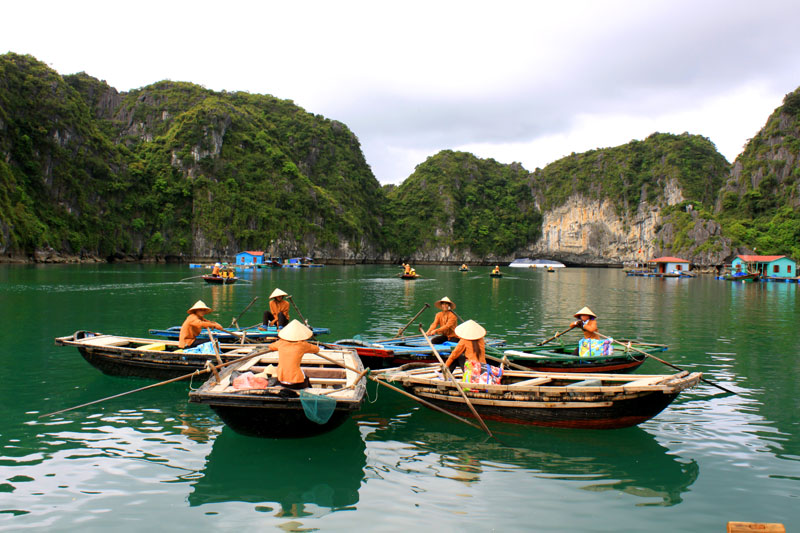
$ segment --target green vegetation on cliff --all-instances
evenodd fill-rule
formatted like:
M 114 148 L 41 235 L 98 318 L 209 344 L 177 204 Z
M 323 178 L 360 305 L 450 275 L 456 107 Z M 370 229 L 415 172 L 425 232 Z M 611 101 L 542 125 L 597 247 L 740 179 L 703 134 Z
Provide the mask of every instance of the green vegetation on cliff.
M 756 249 L 759 254 L 785 254 L 800 260 L 800 88 L 785 96 L 782 106 L 775 110 L 762 130 L 750 140 L 734 164 L 730 177 L 721 193 L 718 216 L 726 235 L 730 237 L 734 244 Z
M 535 240 L 541 231 L 541 213 L 535 208 L 527 180 L 528 174 L 519 164 L 503 165 L 491 159 L 480 159 L 471 154 L 446 150 L 431 157 L 417 167 L 414 173 L 398 187 L 390 190 L 386 232 L 389 248 L 406 257 L 416 251 L 449 248 L 453 251 L 470 252 L 481 257 L 510 254 Z
M 686 133 L 679 135 L 655 133 L 643 141 L 634 141 L 618 147 L 599 149 L 565 157 L 532 174 L 532 184 L 543 211 L 562 205 L 573 194 L 580 193 L 591 199 L 612 199 L 619 214 L 629 214 L 635 212 L 641 202 L 665 206 L 664 191 L 672 179 L 680 190 L 684 200 L 711 207 L 728 169 L 728 163 L 709 140 L 703 137 Z

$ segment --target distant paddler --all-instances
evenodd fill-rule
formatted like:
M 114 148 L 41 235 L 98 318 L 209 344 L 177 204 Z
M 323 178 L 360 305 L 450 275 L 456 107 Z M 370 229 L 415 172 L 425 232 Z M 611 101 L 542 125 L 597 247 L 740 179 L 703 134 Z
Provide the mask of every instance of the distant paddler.
M 413 275 L 413 269 L 412 269 L 410 264 L 404 263 L 402 265 L 404 269 L 403 275 L 410 276 L 408 275 Z
M 500 274 L 499 264 L 498 266 L 497 264 L 493 270 L 492 270 L 491 274 L 495 275 Z
M 446 296 L 437 301 L 434 305 L 441 310 L 436 315 L 433 322 L 427 330 L 426 335 L 433 335 L 432 342 L 435 344 L 440 344 L 448 340 L 459 341 L 456 333 L 457 317 L 453 311 L 457 305 Z
M 221 263 L 218 262 L 214 264 L 211 274 L 211 276 L 218 277 L 220 277 L 220 271 Z
M 293 320 L 278 333 L 279 340 L 269 345 L 268 350 L 278 352 L 277 381 L 281 386 L 292 389 L 301 389 L 310 387 L 309 379 L 301 369 L 301 362 L 304 354 L 315 354 L 319 352 L 319 346 L 305 342 L 313 336 L 313 331 L 297 320 Z
M 290 322 L 289 312 L 290 306 L 289 301 L 283 299 L 289 295 L 277 287 L 270 295 L 269 309 L 264 312 L 263 317 L 263 323 L 262 328 L 270 326 L 275 326 L 279 329 L 284 327 Z
M 205 342 L 197 339 L 203 329 L 207 328 L 211 328 L 224 331 L 224 329 L 219 323 L 207 320 L 203 317 L 213 311 L 202 300 L 198 300 L 191 308 L 187 310 L 188 315 L 181 327 L 178 345 L 181 349 L 196 346 Z

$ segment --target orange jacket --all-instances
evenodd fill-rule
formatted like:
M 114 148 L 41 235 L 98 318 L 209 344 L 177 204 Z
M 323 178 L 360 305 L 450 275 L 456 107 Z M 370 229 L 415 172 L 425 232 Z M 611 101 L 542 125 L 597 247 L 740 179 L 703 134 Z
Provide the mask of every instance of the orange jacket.
M 598 328 L 596 319 L 591 319 L 583 323 L 583 328 L 584 338 L 591 339 L 600 339 L 601 337 L 597 334 Z M 579 320 L 572 323 L 573 324 L 578 324 Z
M 190 313 L 182 324 L 179 337 L 179 348 L 184 348 L 192 344 L 200 333 L 204 328 L 223 329 L 218 323 L 206 320 L 195 313 Z
M 457 319 L 455 315 L 452 311 L 441 311 L 436 314 L 434 321 L 428 329 L 427 334 L 444 335 L 448 337 L 455 337 L 455 328 L 457 325 Z
M 464 354 L 467 360 L 474 362 L 478 362 L 482 364 L 486 364 L 485 351 L 485 340 L 482 338 L 475 341 L 470 341 L 463 339 L 459 340 L 458 344 L 453 350 L 445 363 L 447 367 L 461 355 Z
M 277 351 L 279 360 L 277 371 L 277 379 L 283 383 L 288 384 L 302 383 L 305 379 L 305 376 L 301 369 L 301 361 L 304 354 L 309 353 L 318 353 L 321 348 L 304 341 L 288 341 L 281 339 L 267 346 L 270 351 Z
M 220 269 L 219 267 L 215 265 L 212 270 L 211 275 L 214 276 L 219 276 L 220 274 Z
M 286 300 L 277 301 L 276 299 L 272 299 L 269 303 L 270 312 L 272 313 L 273 319 L 270 323 L 270 325 L 277 325 L 278 316 L 281 312 L 285 315 L 287 320 L 290 319 L 289 315 L 290 303 Z

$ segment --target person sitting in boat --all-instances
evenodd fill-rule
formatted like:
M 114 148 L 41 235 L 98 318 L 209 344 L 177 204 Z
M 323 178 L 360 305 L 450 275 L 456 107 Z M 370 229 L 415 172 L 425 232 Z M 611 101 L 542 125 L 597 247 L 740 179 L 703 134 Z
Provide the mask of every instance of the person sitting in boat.
M 306 341 L 313 336 L 313 331 L 297 320 L 293 320 L 278 333 L 279 340 L 269 345 L 268 350 L 278 352 L 277 382 L 284 387 L 292 389 L 301 389 L 310 387 L 309 379 L 302 370 L 301 365 L 303 355 L 318 353 L 321 348 Z
M 468 267 L 465 263 L 461 265 L 460 270 L 468 270 Z
M 452 371 L 457 366 L 463 369 L 466 362 L 469 361 L 473 364 L 478 364 L 482 365 L 486 364 L 485 349 L 485 340 L 486 330 L 473 320 L 468 320 L 455 328 L 455 334 L 460 338 L 457 344 L 444 364 Z
M 446 296 L 435 303 L 435 306 L 442 310 L 436 314 L 436 315 L 426 334 L 435 336 L 431 339 L 434 344 L 439 344 L 448 340 L 458 341 L 455 331 L 457 324 L 457 317 L 453 311 L 457 305 Z
M 289 295 L 277 287 L 270 296 L 269 309 L 264 312 L 263 317 L 263 327 L 274 325 L 279 329 L 284 327 L 290 322 L 289 310 L 290 306 L 288 301 L 283 298 Z
M 202 300 L 198 300 L 191 308 L 187 310 L 188 315 L 181 327 L 178 345 L 180 349 L 194 347 L 205 342 L 197 339 L 201 332 L 205 328 L 210 328 L 224 331 L 224 329 L 219 323 L 207 320 L 203 317 L 213 311 Z
M 586 306 L 573 315 L 577 320 L 570 324 L 571 327 L 579 327 L 583 330 L 584 338 L 580 342 L 578 348 L 572 353 L 575 355 L 595 355 L 596 350 L 602 350 L 602 342 L 597 342 L 602 339 L 598 333 L 597 316 Z
M 410 264 L 403 263 L 404 272 L 403 275 L 412 275 L 413 271 L 413 270 L 410 265 Z
M 218 277 L 220 277 L 220 270 L 221 264 L 218 262 L 214 264 L 211 274 L 211 276 Z
M 492 274 L 499 274 L 500 272 L 499 265 L 496 265 L 494 269 L 492 270 Z

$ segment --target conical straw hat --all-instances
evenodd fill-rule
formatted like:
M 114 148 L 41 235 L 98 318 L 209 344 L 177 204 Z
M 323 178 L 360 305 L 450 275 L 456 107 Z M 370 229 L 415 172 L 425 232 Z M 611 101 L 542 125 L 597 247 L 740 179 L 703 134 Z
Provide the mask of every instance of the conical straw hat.
M 573 315 L 573 316 L 577 318 L 581 315 L 588 315 L 594 317 L 592 318 L 597 318 L 597 315 L 591 311 L 588 307 L 583 307 L 583 308 Z
M 187 314 L 191 313 L 197 310 L 208 310 L 206 311 L 210 312 L 213 310 L 205 304 L 202 300 L 198 300 L 191 308 L 187 310 Z
M 271 294 L 268 299 L 272 299 L 279 296 L 287 296 L 289 295 L 277 287 Z
M 435 303 L 435 306 L 439 308 L 440 309 L 442 309 L 442 303 L 446 303 L 450 304 L 452 310 L 456 308 L 456 304 L 450 300 L 447 296 L 446 296 L 441 299 Z
M 278 332 L 278 337 L 287 341 L 301 341 L 309 339 L 313 336 L 313 331 L 294 318 L 287 326 L 286 326 Z
M 455 328 L 455 334 L 460 338 L 466 340 L 477 340 L 483 338 L 486 334 L 486 330 L 473 320 L 468 320 Z

